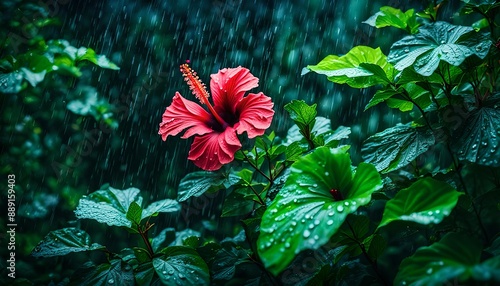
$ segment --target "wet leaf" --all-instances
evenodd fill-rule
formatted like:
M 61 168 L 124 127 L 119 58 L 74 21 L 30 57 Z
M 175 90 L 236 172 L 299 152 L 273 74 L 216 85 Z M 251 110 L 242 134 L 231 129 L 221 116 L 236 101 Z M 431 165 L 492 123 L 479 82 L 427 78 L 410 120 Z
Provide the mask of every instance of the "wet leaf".
M 194 249 L 188 247 L 176 246 L 171 246 L 162 250 L 163 256 L 153 258 L 153 267 L 164 285 L 209 285 L 209 272 L 207 264 L 203 260 Z
M 50 232 L 35 248 L 32 252 L 31 255 L 35 257 L 43 257 L 62 256 L 74 252 L 90 251 L 100 249 L 104 249 L 105 247 L 96 243 L 91 243 L 90 235 L 81 229 L 73 228 L 65 228 Z
M 370 17 L 370 18 L 363 22 L 373 27 L 379 28 L 386 27 L 390 26 L 405 30 L 413 34 L 418 31 L 418 27 L 419 25 L 416 20 L 414 9 L 410 9 L 405 12 L 403 12 L 399 9 L 394 8 L 389 6 L 384 6 L 379 9 L 381 10 Z
M 472 111 L 458 130 L 453 135 L 451 142 L 452 149 L 457 153 L 459 159 L 475 163 L 486 166 L 495 167 L 500 166 L 500 143 L 498 138 L 500 135 L 500 109 L 486 107 Z
M 156 201 L 152 203 L 147 207 L 143 210 L 142 216 L 141 219 L 148 218 L 146 217 L 152 216 L 156 216 L 158 212 L 159 213 L 161 212 L 165 213 L 176 212 L 180 210 L 181 208 L 180 204 L 176 201 L 171 199 L 163 199 L 165 200 Z
M 140 205 L 139 206 L 136 202 L 132 202 L 129 207 L 126 214 L 126 218 L 132 222 L 139 224 L 141 220 L 142 213 L 143 211 Z
M 115 70 L 119 70 L 119 67 L 108 59 L 106 56 L 102 55 L 98 55 L 93 49 L 84 47 L 80 47 L 79 49 L 75 51 L 75 62 L 77 62 L 85 60 L 89 61 L 102 68 L 110 69 Z
M 396 220 L 411 221 L 421 224 L 428 224 L 432 223 L 437 224 L 441 222 L 445 216 L 448 216 L 456 205 L 459 197 L 462 193 L 458 192 L 445 182 L 439 181 L 429 177 L 418 180 L 409 187 L 398 192 L 395 197 L 388 201 L 385 207 L 383 217 L 381 222 L 379 228 L 386 225 L 391 222 Z
M 393 63 L 396 69 L 402 71 L 409 67 L 413 66 L 416 72 L 424 76 L 430 76 L 438 67 L 440 61 L 444 61 L 454 66 L 459 66 L 467 58 L 474 55 L 481 59 L 485 58 L 488 53 L 491 43 L 488 35 L 476 33 L 471 27 L 453 25 L 446 22 L 439 21 L 434 23 L 426 25 L 420 28 L 417 34 L 405 37 L 392 45 L 388 58 L 388 62 Z
M 152 239 L 151 243 L 152 247 L 155 252 L 161 248 L 169 245 L 174 241 L 175 241 L 176 236 L 176 232 L 174 228 L 164 228 L 158 235 L 153 238 Z
M 213 274 L 212 278 L 218 280 L 230 280 L 234 276 L 237 265 L 243 262 L 247 261 L 249 256 L 245 250 L 240 248 L 236 248 L 232 243 L 224 243 L 223 247 L 216 253 L 211 270 Z
M 301 100 L 293 100 L 284 106 L 284 109 L 289 113 L 290 117 L 295 123 L 298 127 L 302 135 L 309 134 L 315 125 L 315 120 L 317 112 L 316 109 L 317 103 L 310 106 Z
M 362 157 L 369 163 L 374 164 L 378 171 L 385 173 L 404 167 L 420 155 L 426 151 L 434 144 L 435 140 L 431 131 L 426 128 L 412 127 L 411 124 L 399 124 L 394 127 L 385 130 L 369 137 L 364 143 L 362 149 Z
M 246 199 L 244 194 L 240 193 L 235 190 L 229 194 L 225 199 L 223 205 L 221 217 L 228 217 L 232 216 L 245 215 L 251 212 L 255 203 L 254 201 Z
M 198 171 L 187 174 L 181 181 L 178 188 L 178 196 L 177 200 L 182 202 L 188 199 L 193 196 L 198 197 L 210 190 L 215 191 L 219 189 L 223 186 L 227 188 L 232 185 L 236 184 L 241 179 L 233 173 L 213 172 L 203 171 Z
M 17 93 L 23 89 L 22 82 L 23 84 L 23 75 L 21 72 L 17 71 L 12 71 L 14 72 L 6 73 L 0 73 L 0 92 L 5 93 Z
M 403 260 L 399 267 L 399 271 L 394 281 L 394 285 L 442 285 L 453 279 L 461 284 L 471 278 L 477 281 L 500 281 L 500 257 L 494 257 L 481 263 L 481 244 L 475 237 L 468 234 L 448 233 L 439 241 L 427 247 L 421 247 L 411 256 Z
M 365 46 L 356 46 L 350 50 L 347 54 L 343 56 L 329 55 L 316 65 L 309 65 L 307 68 L 319 74 L 326 75 L 330 81 L 341 84 L 347 84 L 352 87 L 357 88 L 364 88 L 380 84 L 385 85 L 391 82 L 394 76 L 394 69 L 391 64 L 387 62 L 386 56 L 381 52 L 380 48 L 375 49 Z
M 264 213 L 257 245 L 259 254 L 266 268 L 275 274 L 280 273 L 291 261 L 296 254 L 305 249 L 316 249 L 327 242 L 343 223 L 348 214 L 355 212 L 357 208 L 370 202 L 371 193 L 382 187 L 382 182 L 379 175 L 373 166 L 362 162 L 353 174 L 349 155 L 345 153 L 345 149 L 332 149 L 325 147 L 319 147 L 293 164 L 285 185 Z
M 119 259 L 114 259 L 107 263 L 101 264 L 97 266 L 92 266 L 80 271 L 76 272 L 75 279 L 72 279 L 72 282 L 78 285 L 104 285 L 109 286 L 120 285 L 131 286 L 135 285 L 133 271 L 131 266 L 123 262 Z
M 101 223 L 105 223 L 111 226 L 122 226 L 129 227 L 132 225 L 131 221 L 127 218 L 127 214 L 130 204 L 134 202 L 141 206 L 142 198 L 139 194 L 139 189 L 135 188 L 120 190 L 109 187 L 107 189 L 99 190 L 81 198 L 77 207 L 75 214 L 78 219 L 94 219 Z

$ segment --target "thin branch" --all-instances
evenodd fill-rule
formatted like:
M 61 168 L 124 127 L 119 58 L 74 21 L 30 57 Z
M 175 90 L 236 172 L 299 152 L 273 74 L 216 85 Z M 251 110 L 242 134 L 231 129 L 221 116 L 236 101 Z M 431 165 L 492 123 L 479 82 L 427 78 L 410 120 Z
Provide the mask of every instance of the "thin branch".
M 357 243 L 365 257 L 371 265 L 373 268 L 379 279 L 383 284 L 384 285 L 389 285 L 385 280 L 385 279 L 379 271 L 378 266 L 376 261 L 372 260 L 368 254 L 366 249 L 363 243 L 360 242 L 358 237 L 356 237 L 356 235 L 351 225 L 347 219 L 345 221 L 350 229 L 353 235 L 354 241 Z
M 252 163 L 248 157 L 244 152 L 240 150 L 241 154 L 245 157 L 245 161 L 249 163 L 255 170 L 263 176 L 270 182 L 272 182 L 271 178 L 269 177 L 254 164 Z

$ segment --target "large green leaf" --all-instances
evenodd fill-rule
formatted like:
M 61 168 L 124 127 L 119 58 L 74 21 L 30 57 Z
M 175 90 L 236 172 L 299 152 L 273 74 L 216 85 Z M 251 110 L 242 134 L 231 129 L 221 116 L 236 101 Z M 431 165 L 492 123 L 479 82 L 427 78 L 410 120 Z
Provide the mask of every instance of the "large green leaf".
M 260 234 L 257 242 L 259 255 L 267 269 L 276 274 L 282 271 L 299 252 L 306 249 L 316 249 L 327 242 L 343 223 L 348 214 L 355 212 L 357 208 L 370 202 L 372 192 L 380 188 L 382 184 L 380 177 L 373 166 L 362 162 L 353 174 L 350 158 L 343 149 L 332 149 L 325 147 L 320 147 L 300 159 L 291 166 L 291 170 L 284 186 L 263 215 Z
M 356 46 L 349 51 L 346 55 L 342 56 L 330 55 L 325 58 L 316 65 L 311 65 L 307 66 L 308 69 L 319 74 L 326 75 L 330 81 L 341 84 L 347 84 L 352 87 L 357 88 L 364 88 L 380 84 L 384 85 L 391 82 L 394 76 L 394 68 L 387 60 L 386 56 L 381 51 L 379 47 L 375 49 L 365 46 Z
M 170 246 L 161 251 L 165 255 L 153 258 L 153 267 L 164 285 L 209 285 L 209 272 L 207 264 L 205 262 L 194 249 L 188 247 L 178 246 Z
M 174 212 L 180 210 L 180 206 L 178 202 L 168 199 L 154 202 L 145 209 L 140 210 L 143 198 L 139 194 L 139 189 L 135 188 L 130 188 L 123 190 L 116 189 L 108 186 L 108 187 L 92 193 L 87 196 L 83 196 L 79 201 L 75 214 L 78 219 L 94 219 L 101 223 L 105 223 L 111 226 L 120 226 L 131 227 L 133 222 L 136 223 L 145 218 L 154 215 L 159 212 Z
M 73 228 L 65 228 L 52 231 L 35 247 L 31 254 L 33 257 L 41 257 L 62 256 L 74 252 L 88 251 L 106 248 L 98 243 L 91 243 L 90 235 L 81 229 Z
M 458 283 L 466 282 L 470 279 L 478 281 L 493 281 L 500 282 L 500 257 L 495 257 L 480 263 L 481 251 L 481 243 L 474 237 L 468 234 L 448 233 L 439 241 L 428 247 L 420 247 L 411 257 L 404 259 L 400 265 L 399 271 L 393 285 L 446 285 L 447 282 L 452 280 Z
M 213 277 L 211 278 L 218 280 L 230 280 L 234 276 L 236 269 L 237 265 L 249 260 L 249 256 L 246 250 L 237 247 L 232 243 L 227 242 L 223 244 L 221 249 L 215 254 L 212 266 Z
M 120 259 L 113 259 L 108 263 L 104 263 L 96 266 L 92 265 L 83 270 L 77 271 L 72 279 L 72 283 L 75 285 L 83 285 L 87 286 L 102 285 L 111 286 L 118 285 L 131 286 L 135 285 L 134 281 L 134 277 L 133 270 L 132 266 L 124 262 Z
M 444 61 L 454 66 L 458 66 L 468 57 L 474 55 L 482 59 L 488 54 L 491 43 L 488 35 L 475 32 L 472 27 L 461 26 L 457 26 L 444 22 L 436 22 L 420 28 L 419 33 L 405 37 L 392 45 L 388 58 L 388 62 L 393 63 L 396 69 L 401 71 L 413 65 L 417 73 L 426 76 L 430 76 L 438 67 L 440 61 Z
M 298 127 L 301 133 L 308 131 L 309 133 L 315 125 L 315 120 L 317 112 L 316 109 L 316 103 L 310 106 L 302 100 L 293 100 L 284 106 L 284 109 L 289 113 L 290 117 L 295 123 Z
M 453 150 L 457 153 L 460 160 L 464 160 L 482 165 L 494 167 L 500 166 L 500 149 L 498 136 L 500 138 L 500 109 L 486 107 L 475 110 L 467 117 L 459 129 L 454 133 L 451 141 Z
M 485 15 L 490 12 L 490 11 L 499 7 L 500 7 L 500 3 L 496 0 L 460 0 L 466 4 L 462 9 L 461 13 L 465 14 L 469 14 L 473 12 L 477 12 L 481 14 L 481 15 Z
M 75 212 L 76 217 L 80 219 L 94 219 L 101 223 L 105 223 L 111 226 L 123 226 L 130 227 L 132 224 L 126 215 L 131 203 L 135 202 L 140 206 L 142 202 L 142 198 L 139 194 L 139 189 L 135 188 L 131 188 L 123 190 L 120 190 L 110 187 L 106 189 L 102 189 L 81 198 Z
M 416 16 L 413 9 L 407 10 L 405 13 L 400 10 L 389 6 L 384 6 L 379 9 L 381 10 L 370 17 L 370 18 L 363 22 L 373 27 L 379 28 L 386 27 L 390 26 L 405 30 L 413 34 L 418 30 L 419 25 L 416 20 Z
M 221 171 L 217 172 L 198 171 L 187 174 L 181 181 L 178 188 L 178 201 L 184 201 L 188 199 L 193 196 L 198 197 L 210 190 L 217 190 L 225 186 L 226 188 L 237 183 L 240 180 L 239 177 L 232 173 L 226 173 Z
M 458 192 L 445 182 L 439 181 L 429 177 L 418 180 L 409 187 L 398 192 L 395 197 L 388 201 L 385 207 L 380 227 L 384 226 L 391 222 L 396 220 L 411 221 L 422 224 L 427 224 L 432 223 L 437 224 L 441 222 L 445 216 L 449 215 L 458 202 L 458 198 L 462 193 Z
M 368 162 L 374 164 L 378 171 L 387 172 L 401 168 L 407 165 L 421 154 L 428 150 L 430 146 L 434 145 L 435 140 L 431 131 L 422 127 L 414 127 L 409 124 L 399 124 L 393 127 L 371 136 L 365 141 L 362 150 L 362 157 Z

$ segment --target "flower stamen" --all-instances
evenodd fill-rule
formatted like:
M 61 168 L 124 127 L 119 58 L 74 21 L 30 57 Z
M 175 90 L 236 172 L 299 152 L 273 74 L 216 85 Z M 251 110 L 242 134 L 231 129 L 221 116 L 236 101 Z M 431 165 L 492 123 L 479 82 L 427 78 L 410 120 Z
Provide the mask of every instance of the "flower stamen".
M 204 83 L 198 77 L 196 72 L 191 69 L 187 63 L 180 65 L 180 70 L 184 77 L 184 79 L 187 83 L 189 87 L 192 92 L 201 103 L 206 105 L 210 111 L 217 121 L 221 124 L 224 129 L 229 125 L 218 115 L 213 107 L 210 103 L 208 99 L 210 95 L 209 94 Z

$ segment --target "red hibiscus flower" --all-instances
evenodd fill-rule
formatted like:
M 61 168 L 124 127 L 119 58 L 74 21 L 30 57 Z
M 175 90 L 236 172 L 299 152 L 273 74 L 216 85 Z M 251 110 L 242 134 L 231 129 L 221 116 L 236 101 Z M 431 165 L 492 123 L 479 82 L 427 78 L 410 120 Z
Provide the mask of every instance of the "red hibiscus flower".
M 218 170 L 223 165 L 233 161 L 235 152 L 239 150 L 242 146 L 236 134 L 246 133 L 250 139 L 263 134 L 270 125 L 274 114 L 272 99 L 261 92 L 257 94 L 249 93 L 246 97 L 244 93 L 258 85 L 258 79 L 251 74 L 248 69 L 240 67 L 222 69 L 216 74 L 211 75 L 210 90 L 212 94 L 213 106 L 208 100 L 209 94 L 205 86 L 196 74 L 187 64 L 182 64 L 180 69 L 193 94 L 207 107 L 208 111 L 195 102 L 186 99 L 176 92 L 171 105 L 166 108 L 160 124 L 159 133 L 165 142 L 169 135 L 174 136 L 185 130 L 182 139 L 195 135 L 189 154 L 188 159 L 193 161 L 196 166 L 209 171 Z

